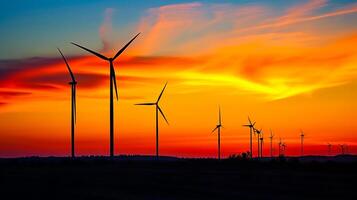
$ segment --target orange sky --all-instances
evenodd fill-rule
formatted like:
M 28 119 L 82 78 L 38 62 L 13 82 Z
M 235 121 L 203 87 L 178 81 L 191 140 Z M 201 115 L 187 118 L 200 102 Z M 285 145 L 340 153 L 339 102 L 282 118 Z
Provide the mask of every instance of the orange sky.
M 143 33 L 115 62 L 119 92 L 119 101 L 115 103 L 115 154 L 155 154 L 155 108 L 134 106 L 135 103 L 155 101 L 166 80 L 168 85 L 160 103 L 171 125 L 167 125 L 160 118 L 160 151 L 162 155 L 209 157 L 216 156 L 216 135 L 211 133 L 217 122 L 219 104 L 223 113 L 222 156 L 249 150 L 249 130 L 241 125 L 246 123 L 248 114 L 268 136 L 270 128 L 275 132 L 274 147 L 277 152 L 279 136 L 286 142 L 288 155 L 299 155 L 299 132 L 302 128 L 305 133 L 305 154 L 326 154 L 328 141 L 334 145 L 333 153 L 339 153 L 338 144 L 348 144 L 350 153 L 356 153 L 357 133 L 356 113 L 357 87 L 357 27 L 347 27 L 348 20 L 357 18 L 357 3 L 322 12 L 316 12 L 328 1 L 312 1 L 287 8 L 280 16 L 273 15 L 268 7 L 258 5 L 238 6 L 194 3 L 169 5 L 150 9 L 138 22 L 127 28 L 134 32 L 120 37 L 120 43 L 113 35 L 112 10 L 105 10 L 106 17 L 99 30 L 104 45 L 102 53 L 110 56 L 137 32 Z M 0 78 L 0 156 L 55 155 L 69 155 L 70 145 L 70 88 L 67 83 L 70 79 L 62 60 L 58 56 L 49 58 L 27 58 L 6 63 L 17 73 L 10 71 Z M 107 63 L 68 44 L 62 48 L 78 80 L 76 140 L 78 155 L 107 155 L 109 148 L 109 67 Z M 264 154 L 269 155 L 269 141 L 265 138 Z M 81 44 L 95 49 L 89 41 Z M 78 53 L 68 55 L 66 51 Z

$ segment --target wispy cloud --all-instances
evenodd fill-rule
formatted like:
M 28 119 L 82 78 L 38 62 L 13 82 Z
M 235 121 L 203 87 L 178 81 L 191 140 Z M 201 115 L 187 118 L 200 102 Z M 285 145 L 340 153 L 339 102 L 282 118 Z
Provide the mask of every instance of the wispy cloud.
M 272 13 L 272 9 L 260 6 L 238 6 L 226 4 L 215 5 L 195 3 L 191 4 L 180 4 L 150 9 L 147 16 L 142 19 L 138 27 L 146 34 L 141 49 L 141 54 L 178 55 L 193 56 L 200 58 L 198 62 L 185 65 L 184 71 L 180 74 L 185 83 L 212 85 L 223 84 L 233 86 L 238 89 L 266 95 L 266 99 L 278 99 L 315 91 L 319 89 L 347 83 L 350 79 L 351 68 L 356 61 L 356 52 L 348 47 L 355 42 L 353 29 L 347 29 L 343 36 L 332 37 L 317 29 L 283 30 L 275 28 L 326 18 L 348 14 L 355 12 L 355 4 L 347 5 L 343 8 L 331 9 L 325 13 L 320 10 L 328 6 L 328 2 L 324 0 L 313 0 L 290 7 L 283 11 L 281 16 Z M 350 38 L 349 42 L 341 42 L 345 38 Z M 258 29 L 264 29 L 264 32 L 257 32 Z
M 99 29 L 99 35 L 103 45 L 103 49 L 102 49 L 104 52 L 109 50 L 111 46 L 112 33 L 113 29 L 112 24 L 112 18 L 115 11 L 115 9 L 111 8 L 106 8 L 104 14 L 104 20 Z

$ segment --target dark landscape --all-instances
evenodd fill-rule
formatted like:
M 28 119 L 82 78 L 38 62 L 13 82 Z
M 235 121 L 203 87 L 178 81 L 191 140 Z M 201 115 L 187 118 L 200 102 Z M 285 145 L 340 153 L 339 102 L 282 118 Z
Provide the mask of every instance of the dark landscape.
M 0 185 L 2 199 L 98 199 L 102 200 L 109 199 L 357 199 L 355 182 L 357 178 L 357 156 L 344 155 L 333 157 L 307 156 L 303 158 L 289 158 L 250 160 L 239 158 L 218 160 L 214 159 L 182 159 L 171 157 L 161 157 L 159 161 L 149 156 L 122 156 L 111 159 L 107 157 L 82 157 L 74 159 L 53 157 L 43 158 L 36 157 L 24 158 L 0 159 Z

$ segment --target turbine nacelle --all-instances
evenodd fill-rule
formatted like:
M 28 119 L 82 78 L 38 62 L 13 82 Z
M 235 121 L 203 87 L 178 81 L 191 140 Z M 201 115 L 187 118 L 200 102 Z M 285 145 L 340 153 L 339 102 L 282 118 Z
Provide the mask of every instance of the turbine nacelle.
M 155 105 L 156 108 L 160 113 L 168 125 L 169 123 L 164 114 L 162 110 L 159 105 L 159 102 L 166 87 L 168 82 L 166 82 L 164 87 L 159 95 L 159 96 L 156 102 L 144 103 L 139 103 L 134 105 Z

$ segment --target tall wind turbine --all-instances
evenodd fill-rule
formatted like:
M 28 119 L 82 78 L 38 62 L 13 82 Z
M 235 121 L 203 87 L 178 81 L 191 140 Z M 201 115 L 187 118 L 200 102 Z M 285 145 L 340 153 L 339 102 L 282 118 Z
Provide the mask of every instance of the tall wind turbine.
M 158 160 L 159 156 L 159 131 L 158 116 L 159 111 L 166 122 L 168 124 L 169 124 L 162 110 L 159 105 L 159 102 L 165 89 L 167 85 L 167 81 L 159 96 L 156 102 L 150 103 L 144 103 L 134 104 L 137 105 L 151 105 L 155 106 L 156 112 L 156 157 Z
M 301 141 L 301 157 L 304 156 L 304 142 L 303 144 L 304 140 L 304 135 L 305 137 L 303 130 L 301 130 L 301 135 L 300 133 Z
M 271 134 L 269 138 L 270 138 L 270 156 L 272 159 L 273 155 L 273 139 L 274 135 L 271 129 L 270 128 L 270 132 Z
M 213 129 L 212 133 L 215 132 L 216 128 L 218 132 L 218 159 L 219 161 L 221 157 L 220 155 L 221 151 L 220 153 L 220 131 L 222 126 L 221 113 L 220 106 L 219 109 L 219 118 L 218 123 L 214 129 Z
M 114 157 L 114 116 L 113 97 L 113 88 L 114 86 L 117 100 L 118 100 L 118 95 L 117 88 L 115 71 L 113 62 L 114 62 L 117 57 L 122 54 L 127 47 L 134 41 L 140 33 L 139 33 L 134 37 L 123 47 L 113 56 L 115 57 L 110 58 L 89 49 L 78 44 L 72 42 L 72 44 L 78 47 L 91 53 L 100 58 L 109 62 L 110 70 L 110 157 Z
M 250 156 L 252 159 L 253 154 L 252 141 L 253 131 L 255 131 L 255 130 L 254 126 L 256 122 L 252 123 L 249 117 L 248 115 L 248 122 L 250 123 L 242 126 L 249 127 L 250 131 Z
M 260 140 L 260 136 L 261 138 L 260 134 L 262 133 L 262 129 L 258 130 L 259 129 L 255 129 L 255 131 L 257 134 L 258 149 L 258 157 L 261 157 Z
M 76 114 L 76 86 L 77 82 L 71 69 L 66 59 L 59 48 L 57 48 L 63 59 L 66 65 L 71 77 L 72 81 L 68 83 L 71 85 L 71 155 L 73 159 L 75 156 L 75 143 L 74 138 L 75 132 Z

